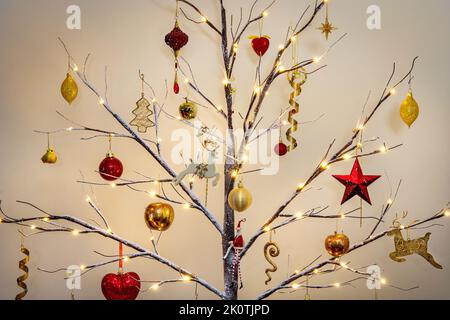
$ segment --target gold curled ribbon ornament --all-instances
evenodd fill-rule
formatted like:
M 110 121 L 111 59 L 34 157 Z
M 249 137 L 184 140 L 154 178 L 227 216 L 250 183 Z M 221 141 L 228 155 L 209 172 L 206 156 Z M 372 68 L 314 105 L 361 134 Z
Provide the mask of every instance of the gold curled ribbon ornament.
M 264 252 L 265 258 L 267 261 L 272 267 L 265 270 L 265 274 L 267 275 L 267 279 L 265 282 L 266 286 L 272 279 L 270 273 L 275 273 L 278 269 L 277 265 L 275 263 L 271 258 L 275 258 L 279 256 L 280 252 L 280 250 L 278 246 L 275 242 L 272 241 L 272 234 L 270 237 L 270 241 L 266 244 L 264 248 Z
M 17 278 L 17 284 L 21 289 L 22 287 L 23 291 L 16 295 L 15 300 L 21 300 L 27 295 L 28 291 L 27 285 L 26 285 L 25 281 L 28 279 L 29 275 L 29 270 L 27 266 L 29 262 L 30 258 L 30 253 L 28 249 L 24 247 L 23 242 L 22 240 L 21 246 L 21 250 L 20 248 L 21 253 L 25 255 L 25 258 L 19 261 L 19 269 L 23 271 L 25 273 L 24 274 Z
M 299 104 L 296 99 L 301 95 L 302 91 L 302 87 L 306 82 L 307 78 L 307 74 L 305 69 L 301 68 L 287 74 L 288 81 L 293 90 L 290 95 L 289 102 L 291 109 L 288 116 L 288 120 L 290 127 L 286 133 L 286 137 L 290 144 L 288 147 L 288 151 L 290 152 L 297 148 L 298 144 L 296 140 L 293 135 L 298 129 L 298 123 L 294 117 L 299 111 Z

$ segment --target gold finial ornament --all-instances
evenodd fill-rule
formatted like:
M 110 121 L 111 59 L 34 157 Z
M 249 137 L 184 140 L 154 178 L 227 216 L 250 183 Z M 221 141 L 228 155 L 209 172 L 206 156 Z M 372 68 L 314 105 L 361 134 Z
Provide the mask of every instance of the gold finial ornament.
M 410 128 L 412 125 L 417 119 L 419 115 L 420 109 L 419 111 L 419 106 L 416 100 L 414 99 L 412 91 L 410 90 L 406 98 L 402 103 L 400 107 L 400 115 L 402 119 Z
M 73 101 L 77 98 L 78 94 L 78 86 L 76 82 L 69 72 L 66 76 L 66 77 L 61 86 L 61 93 L 63 97 L 69 104 L 69 105 L 73 103 Z

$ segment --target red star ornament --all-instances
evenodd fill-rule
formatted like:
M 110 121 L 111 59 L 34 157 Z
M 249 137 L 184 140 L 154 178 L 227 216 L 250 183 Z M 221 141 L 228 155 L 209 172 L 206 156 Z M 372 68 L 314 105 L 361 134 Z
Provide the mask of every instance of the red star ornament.
M 350 175 L 333 175 L 333 177 L 343 184 L 346 188 L 344 194 L 341 205 L 357 195 L 371 205 L 372 205 L 368 191 L 367 187 L 381 177 L 380 175 L 364 175 L 363 173 L 358 159 L 356 159 L 352 170 Z

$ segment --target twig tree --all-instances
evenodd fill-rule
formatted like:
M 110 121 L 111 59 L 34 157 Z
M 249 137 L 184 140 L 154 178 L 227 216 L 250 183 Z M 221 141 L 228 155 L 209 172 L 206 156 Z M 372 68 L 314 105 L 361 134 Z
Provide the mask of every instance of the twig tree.
M 225 108 L 218 107 L 192 80 L 188 83 L 209 108 L 221 115 L 230 132 L 239 127 L 243 127 L 244 135 L 240 142 L 231 134 L 226 141 L 226 151 L 223 169 L 224 197 L 223 217 L 222 222 L 207 207 L 185 182 L 181 182 L 176 188 L 189 199 L 188 203 L 170 199 L 164 194 L 152 194 L 157 198 L 183 205 L 204 215 L 222 237 L 222 255 L 217 256 L 225 256 L 235 237 L 235 213 L 226 199 L 235 186 L 237 178 L 243 171 L 245 162 L 243 158 L 247 146 L 255 139 L 254 134 L 258 123 L 258 119 L 263 111 L 266 95 L 274 82 L 282 76 L 297 70 L 306 70 L 320 63 L 320 58 L 312 58 L 298 63 L 287 68 L 282 68 L 282 59 L 297 37 L 310 27 L 326 4 L 326 0 L 322 1 L 315 0 L 314 4 L 306 9 L 295 26 L 291 28 L 284 44 L 279 48 L 269 73 L 259 82 L 259 90 L 251 89 L 251 98 L 245 116 L 238 119 L 235 108 L 233 78 L 237 57 L 237 48 L 250 27 L 265 17 L 267 8 L 255 15 L 257 0 L 253 3 L 247 20 L 241 18 L 237 27 L 228 21 L 230 17 L 223 0 L 219 0 L 221 21 L 217 24 L 209 20 L 199 7 L 189 0 L 179 0 L 181 11 L 186 19 L 210 29 L 219 42 L 221 49 L 223 66 L 226 76 L 223 87 L 226 104 Z M 154 242 L 151 250 L 112 232 L 105 216 L 90 198 L 86 200 L 103 221 L 103 225 L 97 225 L 72 216 L 55 214 L 23 200 L 17 202 L 37 211 L 39 215 L 32 218 L 14 218 L 2 210 L 3 217 L 1 222 L 31 228 L 35 234 L 58 232 L 83 234 L 94 234 L 122 244 L 135 252 L 124 257 L 109 257 L 108 261 L 83 267 L 84 272 L 116 262 L 122 259 L 151 258 L 181 274 L 180 278 L 156 282 L 154 286 L 161 286 L 167 283 L 186 281 L 194 282 L 215 294 L 219 299 L 232 300 L 238 299 L 238 276 L 233 264 L 236 257 L 233 252 L 223 259 L 223 288 L 216 288 L 193 271 L 188 270 L 165 258 L 158 251 Z M 345 160 L 380 154 L 400 146 L 388 147 L 359 154 L 354 152 L 361 149 L 360 137 L 364 129 L 382 106 L 395 93 L 395 89 L 409 79 L 413 71 L 417 57 L 412 63 L 411 69 L 396 82 L 392 82 L 395 76 L 395 65 L 379 100 L 372 108 L 359 127 L 350 132 L 348 142 L 336 148 L 334 140 L 328 147 L 321 161 L 310 174 L 308 179 L 294 190 L 253 234 L 246 243 L 242 251 L 237 253 L 242 260 L 260 237 L 265 234 L 304 219 L 336 219 L 341 215 L 322 215 L 327 208 L 312 209 L 300 215 L 285 213 L 286 209 L 293 200 L 301 196 L 316 179 L 332 165 Z M 80 70 L 64 44 L 71 61 L 71 68 L 87 89 L 95 95 L 99 102 L 123 128 L 125 132 L 120 133 L 76 124 L 67 131 L 88 131 L 100 136 L 112 135 L 128 138 L 141 146 L 167 174 L 166 178 L 156 180 L 149 177 L 139 181 L 121 180 L 115 185 L 133 188 L 137 185 L 155 182 L 167 184 L 171 184 L 177 174 L 163 157 L 160 151 L 161 140 L 151 141 L 143 138 L 121 117 L 88 79 L 84 69 Z M 311 286 L 306 280 L 318 273 L 345 270 L 353 273 L 358 277 L 369 278 L 370 274 L 341 263 L 338 258 L 332 257 L 321 260 L 317 259 L 302 270 L 291 275 L 280 283 L 260 294 L 256 299 L 264 299 L 281 290 L 288 288 L 327 288 L 335 285 Z M 381 221 L 392 207 L 392 201 L 384 206 L 380 217 L 370 217 L 378 222 L 365 240 L 350 247 L 347 254 L 360 250 L 369 244 L 386 236 L 390 230 L 378 231 Z M 449 215 L 447 207 L 428 217 L 403 228 L 411 229 Z M 158 116 L 164 111 L 164 107 L 154 100 L 156 129 L 158 137 Z M 184 11 L 189 8 L 200 16 L 194 19 Z M 321 68 L 317 67 L 307 72 L 310 74 Z M 54 272 L 65 270 L 60 268 Z

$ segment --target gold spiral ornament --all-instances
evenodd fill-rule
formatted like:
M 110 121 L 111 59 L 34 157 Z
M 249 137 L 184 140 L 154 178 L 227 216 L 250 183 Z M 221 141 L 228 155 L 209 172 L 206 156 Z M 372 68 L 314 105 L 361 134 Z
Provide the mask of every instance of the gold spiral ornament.
M 267 279 L 265 282 L 266 286 L 272 279 L 270 273 L 275 273 L 278 269 L 277 265 L 275 263 L 271 258 L 275 258 L 279 256 L 280 252 L 280 250 L 277 244 L 271 241 L 266 244 L 264 248 L 264 252 L 265 258 L 267 261 L 272 267 L 265 270 L 266 276 L 267 274 Z
M 289 83 L 293 90 L 290 95 L 289 102 L 291 109 L 288 116 L 288 120 L 290 127 L 286 133 L 286 137 L 290 144 L 288 147 L 288 151 L 290 152 L 297 148 L 298 144 L 296 140 L 293 135 L 298 129 L 298 123 L 294 117 L 298 113 L 300 108 L 297 98 L 301 95 L 302 91 L 302 87 L 305 83 L 307 79 L 307 75 L 306 71 L 302 68 L 291 72 L 289 72 L 287 76 Z
M 29 276 L 29 270 L 27 266 L 28 263 L 30 259 L 30 254 L 29 250 L 22 245 L 20 250 L 25 256 L 25 258 L 19 261 L 19 269 L 23 271 L 25 273 L 24 274 L 17 278 L 17 284 L 21 289 L 22 287 L 23 291 L 16 295 L 15 300 L 21 300 L 27 295 L 28 291 L 28 290 L 27 286 L 25 282 L 28 278 Z

